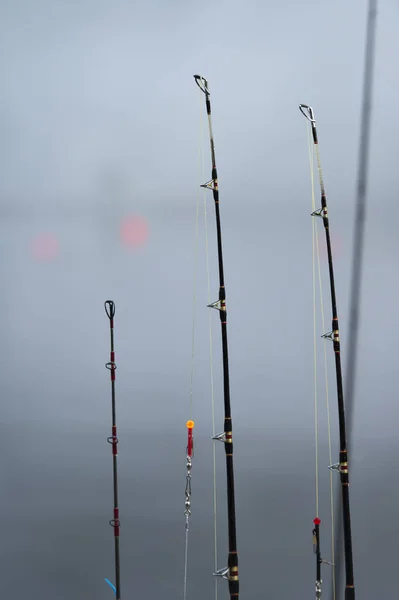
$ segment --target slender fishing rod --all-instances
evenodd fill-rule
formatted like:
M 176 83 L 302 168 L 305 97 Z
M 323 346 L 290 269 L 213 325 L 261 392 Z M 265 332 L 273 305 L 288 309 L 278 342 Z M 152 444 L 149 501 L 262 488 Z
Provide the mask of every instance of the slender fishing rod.
M 314 523 L 313 536 L 313 542 L 314 552 L 316 556 L 316 571 L 315 596 L 317 600 L 321 598 L 322 591 L 321 566 L 324 560 L 321 558 L 320 539 L 320 525 L 321 521 L 317 516 L 312 523 Z
M 351 451 L 351 445 L 355 392 L 355 388 L 360 310 L 360 299 L 366 214 L 366 197 L 367 193 L 371 113 L 371 102 L 372 98 L 377 14 L 377 0 L 369 0 L 366 36 L 361 125 L 360 130 L 359 157 L 355 212 L 353 250 L 350 297 L 349 322 L 349 334 L 346 370 L 346 386 L 345 390 L 348 450 Z M 337 600 L 339 600 L 342 587 L 342 562 L 340 558 L 342 554 L 342 530 L 338 529 L 335 542 L 336 546 L 335 551 L 337 558 L 336 571 L 336 586 L 339 591 Z M 339 523 L 342 518 L 342 508 L 341 503 L 336 503 L 336 511 L 335 522 Z
M 194 75 L 195 82 L 205 95 L 206 107 L 208 119 L 212 167 L 212 179 L 200 187 L 212 190 L 215 208 L 219 274 L 219 300 L 208 306 L 219 311 L 221 326 L 223 369 L 224 406 L 224 431 L 212 439 L 224 442 L 226 458 L 227 490 L 228 520 L 228 566 L 215 572 L 214 575 L 228 580 L 230 599 L 238 600 L 239 595 L 238 557 L 236 533 L 235 499 L 233 453 L 232 419 L 231 413 L 228 353 L 226 295 L 225 287 L 220 214 L 218 180 L 212 124 L 210 94 L 207 80 L 199 75 Z
M 321 208 L 313 212 L 311 216 L 322 218 L 325 231 L 329 272 L 332 314 L 332 331 L 321 336 L 332 341 L 335 357 L 335 363 L 338 407 L 340 450 L 340 461 L 335 465 L 330 467 L 339 471 L 340 477 L 342 496 L 345 567 L 346 580 L 345 595 L 345 600 L 355 600 L 355 592 L 353 566 L 352 541 L 349 490 L 349 478 L 344 399 L 340 347 L 340 340 L 334 274 L 327 201 L 321 165 L 317 131 L 313 109 L 308 105 L 300 104 L 299 108 L 302 113 L 311 123 L 312 133 L 316 156 L 321 196 Z
M 115 592 L 116 600 L 120 600 L 121 596 L 120 583 L 120 550 L 119 546 L 120 528 L 118 498 L 118 478 L 117 459 L 118 453 L 117 448 L 118 442 L 116 420 L 115 380 L 116 370 L 114 343 L 114 327 L 115 305 L 113 301 L 107 300 L 104 305 L 106 313 L 109 319 L 110 325 L 110 362 L 106 363 L 106 368 L 110 371 L 111 387 L 112 413 L 112 435 L 107 438 L 107 442 L 111 444 L 112 448 L 113 466 L 113 495 L 114 499 L 113 518 L 108 523 L 113 527 L 114 533 L 115 563 L 115 587 L 107 578 L 106 581 Z

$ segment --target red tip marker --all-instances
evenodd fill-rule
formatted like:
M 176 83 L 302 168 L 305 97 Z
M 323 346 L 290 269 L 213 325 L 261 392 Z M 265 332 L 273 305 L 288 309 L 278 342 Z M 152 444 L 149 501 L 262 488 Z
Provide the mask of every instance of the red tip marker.
M 190 420 L 186 422 L 186 426 L 188 430 L 187 456 L 192 457 L 193 451 L 193 435 L 194 421 Z
M 318 517 L 316 517 L 313 522 L 314 522 L 314 525 L 320 525 L 321 521 Z

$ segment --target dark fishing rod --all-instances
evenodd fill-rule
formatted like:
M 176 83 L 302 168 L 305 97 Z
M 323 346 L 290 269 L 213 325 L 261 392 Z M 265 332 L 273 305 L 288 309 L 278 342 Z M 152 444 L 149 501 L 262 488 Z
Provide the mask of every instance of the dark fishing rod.
M 120 585 L 120 551 L 119 544 L 120 528 L 118 498 L 118 480 L 117 457 L 118 453 L 117 448 L 118 442 L 116 420 L 115 382 L 116 369 L 114 343 L 114 327 L 115 305 L 113 301 L 107 300 L 104 305 L 106 313 L 109 319 L 110 325 L 110 362 L 106 363 L 106 368 L 110 370 L 112 410 L 112 435 L 107 438 L 107 442 L 111 444 L 112 448 L 113 466 L 113 493 L 114 499 L 113 518 L 108 523 L 113 527 L 114 533 L 115 563 L 115 587 L 107 578 L 106 581 L 115 591 L 116 600 L 120 600 L 121 596 Z
M 355 388 L 360 310 L 360 298 L 363 263 L 364 236 L 366 216 L 366 197 L 367 193 L 371 114 L 371 102 L 372 98 L 377 14 L 377 0 L 369 0 L 365 49 L 365 57 L 361 125 L 360 129 L 359 160 L 356 194 L 352 266 L 350 297 L 349 320 L 349 334 L 346 370 L 346 387 L 345 392 L 348 450 L 351 451 L 351 444 L 355 394 Z M 338 529 L 335 541 L 336 571 L 336 587 L 338 591 L 337 600 L 341 599 L 342 579 L 342 530 Z M 339 523 L 342 518 L 342 504 L 336 501 L 335 522 Z
M 314 552 L 316 556 L 316 575 L 315 592 L 315 596 L 317 600 L 321 598 L 322 590 L 321 583 L 322 585 L 321 572 L 321 566 L 324 560 L 321 558 L 320 537 L 320 520 L 317 516 L 312 523 L 314 523 L 313 536 L 313 544 Z
M 339 427 L 340 453 L 340 461 L 335 465 L 330 467 L 339 471 L 340 477 L 342 498 L 345 568 L 346 581 L 345 590 L 345 600 L 355 600 L 355 593 L 353 567 L 352 541 L 349 490 L 349 477 L 344 398 L 340 348 L 340 339 L 335 285 L 332 252 L 327 202 L 321 165 L 316 124 L 313 110 L 309 105 L 302 104 L 298 106 L 302 114 L 311 122 L 312 133 L 316 156 L 321 194 L 321 208 L 312 213 L 312 217 L 322 217 L 325 231 L 329 272 L 332 314 L 332 331 L 325 334 L 321 337 L 332 340 L 335 358 Z
M 214 575 L 228 580 L 230 597 L 237 600 L 239 596 L 238 560 L 236 531 L 235 500 L 234 478 L 232 420 L 231 413 L 228 355 L 227 326 L 226 294 L 224 276 L 221 224 L 220 216 L 218 178 L 216 165 L 215 150 L 212 126 L 210 94 L 207 80 L 199 75 L 194 75 L 195 82 L 205 95 L 206 107 L 208 119 L 212 167 L 212 179 L 200 187 L 212 190 L 215 208 L 219 274 L 219 300 L 208 306 L 219 311 L 221 327 L 223 366 L 224 410 L 225 415 L 224 422 L 224 431 L 213 438 L 224 443 L 226 458 L 227 488 L 228 520 L 228 566 L 217 571 Z

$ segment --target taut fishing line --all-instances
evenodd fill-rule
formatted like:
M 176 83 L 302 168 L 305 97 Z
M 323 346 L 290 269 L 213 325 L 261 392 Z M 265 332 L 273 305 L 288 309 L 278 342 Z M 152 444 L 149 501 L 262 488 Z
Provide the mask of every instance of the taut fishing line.
M 319 499 L 319 409 L 318 390 L 317 341 L 318 334 L 317 321 L 317 305 L 316 298 L 317 294 L 316 271 L 319 291 L 321 326 L 325 332 L 325 323 L 322 281 L 320 263 L 320 254 L 318 234 L 315 219 L 312 219 L 312 277 L 313 299 L 313 351 L 314 373 L 314 410 L 315 432 L 315 497 L 316 517 L 314 522 L 315 526 L 313 532 L 314 551 L 316 555 L 316 581 L 315 586 L 316 598 L 321 597 L 322 588 L 321 567 L 323 562 L 329 564 L 332 568 L 332 586 L 335 600 L 335 574 L 334 551 L 334 507 L 332 470 L 330 468 L 329 477 L 330 513 L 331 525 L 331 562 L 325 561 L 321 558 L 320 536 Z M 326 344 L 323 343 L 325 389 L 329 464 L 332 465 L 331 419 L 330 412 L 328 374 Z M 307 124 L 309 158 L 310 166 L 312 213 L 316 212 L 314 174 L 314 152 L 309 124 Z
M 217 480 L 216 457 L 216 444 L 212 443 L 212 450 L 213 482 L 213 518 L 214 538 L 213 542 L 214 554 L 214 572 L 217 572 L 218 566 L 218 542 L 217 519 Z M 214 374 L 213 365 L 213 348 L 212 325 L 212 315 L 209 309 L 208 314 L 209 346 L 210 389 L 211 396 L 212 439 L 216 439 L 215 414 Z M 209 252 L 208 221 L 206 195 L 206 188 L 201 188 L 203 195 L 204 218 L 205 240 L 205 254 L 207 281 L 207 296 L 208 306 L 211 306 L 211 280 L 210 275 Z M 204 130 L 201 126 L 201 139 L 202 157 L 201 182 L 205 179 L 204 142 Z M 214 587 L 215 600 L 218 598 L 218 578 L 215 576 Z M 202 92 L 200 91 L 200 99 L 202 103 Z
M 199 215 L 200 198 L 202 197 L 199 189 L 196 195 L 195 224 L 194 260 L 193 275 L 193 306 L 191 352 L 191 362 L 189 392 L 189 419 L 186 424 L 187 430 L 186 463 L 185 511 L 184 509 L 185 521 L 185 540 L 184 563 L 183 592 L 183 599 L 187 600 L 188 562 L 189 532 L 191 512 L 191 496 L 192 492 L 191 483 L 191 475 L 194 446 L 193 431 L 194 427 L 193 414 L 193 387 L 195 367 L 195 345 L 196 323 L 197 290 L 198 268 Z M 198 152 L 198 162 L 199 170 L 201 170 L 201 160 L 203 152 L 201 148 L 201 139 L 199 139 Z M 202 107 L 200 104 L 200 129 L 202 129 Z

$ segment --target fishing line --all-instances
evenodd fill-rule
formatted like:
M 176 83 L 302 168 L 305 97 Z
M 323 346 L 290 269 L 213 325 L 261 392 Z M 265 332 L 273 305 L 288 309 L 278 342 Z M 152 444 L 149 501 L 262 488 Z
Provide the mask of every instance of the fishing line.
M 315 222 L 312 218 L 312 280 L 313 302 L 313 351 L 314 373 L 314 417 L 315 439 L 315 491 L 316 517 L 319 517 L 319 464 L 318 441 L 318 398 L 317 394 L 318 390 L 317 383 L 317 354 L 316 331 L 317 330 L 316 319 L 316 262 L 315 258 L 317 234 L 315 230 Z M 308 143 L 310 167 L 311 185 L 312 209 L 312 213 L 315 209 L 314 174 L 314 163 L 313 150 L 310 138 L 310 131 L 307 126 L 308 138 Z M 319 250 L 317 245 L 317 252 Z
M 184 562 L 183 599 L 187 599 L 188 559 L 189 533 L 189 521 L 191 514 L 191 475 L 193 452 L 193 431 L 194 426 L 193 415 L 193 386 L 195 366 L 195 344 L 196 322 L 197 289 L 198 269 L 199 211 L 201 193 L 199 189 L 196 195 L 195 228 L 194 256 L 193 279 L 193 308 L 192 331 L 191 354 L 190 382 L 189 389 L 189 420 L 186 424 L 188 432 L 188 437 L 186 451 L 186 477 L 185 500 L 185 539 Z M 198 146 L 198 166 L 200 172 L 201 170 L 201 158 L 203 155 L 203 127 L 202 106 L 200 102 L 199 108 L 200 112 L 200 136 Z
M 331 533 L 331 563 L 329 563 L 332 568 L 332 580 L 333 600 L 336 598 L 335 593 L 335 560 L 334 537 L 334 497 L 333 474 L 332 469 L 329 469 L 329 489 Z M 327 364 L 327 355 L 326 342 L 323 345 L 324 366 L 325 378 L 325 394 L 326 402 L 327 424 L 328 445 L 329 465 L 332 465 L 332 449 L 331 426 L 331 415 L 329 399 L 328 367 Z M 324 304 L 323 297 L 319 247 L 318 236 L 316 236 L 318 270 L 320 302 L 321 318 L 322 331 L 326 331 L 324 312 Z
M 217 572 L 218 560 L 217 518 L 217 481 L 216 458 L 216 446 L 213 442 L 212 447 L 213 477 L 213 515 L 214 537 L 213 543 L 214 549 L 214 572 Z M 208 314 L 209 346 L 209 359 L 210 377 L 211 399 L 212 438 L 215 438 L 216 434 L 215 417 L 215 402 L 214 385 L 213 354 L 212 319 L 211 311 L 209 309 Z M 203 195 L 204 217 L 205 243 L 206 270 L 207 280 L 207 293 L 208 307 L 211 303 L 211 281 L 210 274 L 209 251 L 208 222 L 206 195 L 206 190 L 202 188 Z M 205 167 L 204 150 L 202 156 L 202 168 L 201 181 L 205 180 Z M 215 600 L 218 598 L 218 578 L 215 577 L 214 586 Z M 201 90 L 200 92 L 200 98 L 202 101 Z M 202 128 L 202 136 L 205 134 Z M 204 143 L 201 148 L 204 149 Z
M 312 262 L 313 304 L 313 334 L 314 356 L 314 397 L 316 452 L 316 515 L 319 516 L 319 476 L 318 437 L 318 399 L 317 395 L 318 391 L 317 376 L 317 334 L 316 315 L 317 311 L 316 306 L 316 262 L 317 264 L 317 275 L 319 291 L 320 309 L 321 323 L 322 331 L 326 331 L 325 324 L 323 290 L 321 273 L 319 241 L 315 219 L 312 219 Z M 329 397 L 328 369 L 326 345 L 324 342 L 323 346 L 326 406 L 329 464 L 332 465 L 331 419 Z M 330 565 L 333 569 L 332 574 L 332 580 L 333 600 L 335 600 L 335 572 L 334 549 L 334 506 L 332 469 L 329 469 L 329 478 L 330 513 L 331 527 L 331 555 L 332 559 Z M 307 122 L 308 145 L 310 166 L 312 208 L 312 213 L 316 212 L 315 195 L 314 168 L 314 152 L 311 129 Z
M 195 366 L 195 344 L 196 322 L 197 289 L 198 269 L 198 252 L 199 230 L 199 209 L 201 196 L 200 189 L 196 196 L 195 232 L 194 255 L 193 282 L 193 309 L 192 332 L 191 366 L 190 377 L 190 400 L 189 417 L 193 419 L 193 382 Z M 198 161 L 199 171 L 201 168 L 201 154 L 203 154 L 203 148 L 201 148 L 202 140 L 199 138 L 198 153 Z M 200 130 L 203 130 L 202 106 L 200 104 Z

